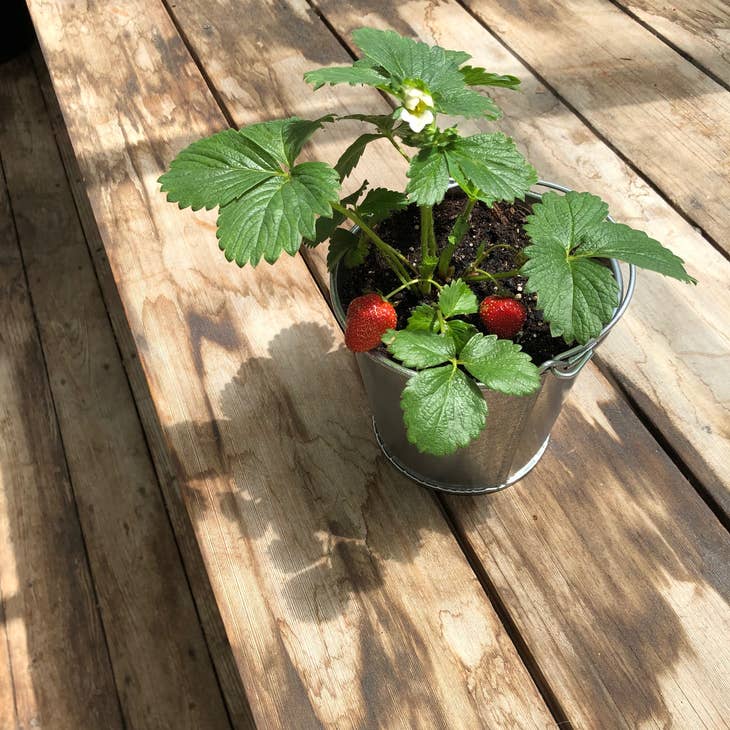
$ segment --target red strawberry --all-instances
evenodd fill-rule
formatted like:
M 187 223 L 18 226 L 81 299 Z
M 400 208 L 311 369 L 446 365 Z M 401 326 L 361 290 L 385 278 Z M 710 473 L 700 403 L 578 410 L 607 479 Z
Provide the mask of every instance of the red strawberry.
M 355 298 L 350 304 L 347 311 L 345 335 L 346 346 L 353 352 L 363 352 L 373 349 L 380 344 L 382 336 L 388 329 L 395 328 L 397 324 L 397 317 L 394 307 L 377 293 L 371 293 Z
M 526 310 L 524 305 L 516 299 L 493 296 L 489 296 L 482 301 L 479 311 L 480 318 L 488 331 L 503 339 L 511 339 L 521 330 L 526 318 Z

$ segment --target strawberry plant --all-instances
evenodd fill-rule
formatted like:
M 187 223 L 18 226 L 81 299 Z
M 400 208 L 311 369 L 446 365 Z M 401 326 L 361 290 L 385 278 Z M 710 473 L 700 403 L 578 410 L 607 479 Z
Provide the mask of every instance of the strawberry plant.
M 539 365 L 513 341 L 525 323 L 528 306 L 502 284 L 518 278 L 552 334 L 569 345 L 589 343 L 609 321 L 617 305 L 618 284 L 605 259 L 615 259 L 692 283 L 680 259 L 643 232 L 607 220 L 608 206 L 591 193 L 545 194 L 532 208 L 523 227 L 530 244 L 514 253 L 514 268 L 492 271 L 486 264 L 497 248 L 513 249 L 509 244 L 481 242 L 457 275 L 456 257 L 470 231 L 476 205 L 486 209 L 524 199 L 539 178 L 512 140 L 500 132 L 462 135 L 457 124 L 439 127 L 439 116 L 497 121 L 501 109 L 483 92 L 486 87 L 518 88 L 520 80 L 468 64 L 469 54 L 420 43 L 390 31 L 361 28 L 352 34 L 363 56 L 349 66 L 313 70 L 304 75 L 314 88 L 345 83 L 373 87 L 389 96 L 395 110 L 390 114 L 327 115 L 311 120 L 291 117 L 223 131 L 195 142 L 179 153 L 159 182 L 170 201 L 194 210 L 218 208 L 217 237 L 225 257 L 241 266 L 275 262 L 283 253 L 295 255 L 303 244 L 312 247 L 329 240 L 328 267 L 353 271 L 375 257 L 398 283 L 391 291 L 360 291 L 348 309 L 345 341 L 349 348 L 360 353 L 384 345 L 389 356 L 413 371 L 400 399 L 409 440 L 422 451 L 442 456 L 468 444 L 485 428 L 488 407 L 478 385 L 513 396 L 529 395 L 540 387 Z M 402 191 L 364 185 L 344 196 L 341 185 L 357 166 L 368 144 L 383 139 L 407 162 L 407 181 Z M 342 153 L 336 164 L 300 159 L 304 145 L 316 132 L 343 119 L 360 121 L 365 128 Z M 414 255 L 379 234 L 385 221 L 414 207 L 418 210 L 418 245 Z M 433 212 L 454 182 L 461 191 L 462 206 L 444 240 L 438 243 Z M 418 300 L 404 315 L 405 327 L 397 328 L 396 298 L 406 291 Z M 474 290 L 487 281 L 495 290 L 480 303 Z

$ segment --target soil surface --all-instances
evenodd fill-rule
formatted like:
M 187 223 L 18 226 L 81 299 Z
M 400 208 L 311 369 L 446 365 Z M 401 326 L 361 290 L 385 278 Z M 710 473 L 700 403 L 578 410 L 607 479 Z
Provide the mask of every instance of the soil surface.
M 470 229 L 455 252 L 452 263 L 454 267 L 453 278 L 462 277 L 466 269 L 473 260 L 481 242 L 486 241 L 488 247 L 498 243 L 506 244 L 512 248 L 495 248 L 481 263 L 479 268 L 493 274 L 520 268 L 519 252 L 530 243 L 523 227 L 524 219 L 531 212 L 532 202 L 517 201 L 513 204 L 497 203 L 490 208 L 479 201 L 473 209 Z M 524 293 L 525 278 L 519 276 L 494 282 L 490 281 L 468 282 L 480 301 L 488 295 L 511 296 L 522 300 L 528 310 L 524 328 L 513 339 L 538 365 L 569 348 L 562 339 L 550 337 L 549 327 L 536 307 L 536 295 Z M 386 295 L 401 284 L 374 247 L 363 265 L 351 270 L 341 268 L 340 275 L 339 293 L 345 312 L 352 299 L 364 293 L 376 291 Z M 417 207 L 413 205 L 378 225 L 377 232 L 381 238 L 400 251 L 416 266 L 420 261 L 420 215 Z M 457 194 L 448 197 L 434 208 L 434 228 L 439 251 L 444 247 L 455 220 L 465 205 L 465 199 Z M 409 288 L 390 299 L 398 313 L 398 329 L 404 328 L 411 313 L 418 304 L 435 300 L 435 295 L 429 299 Z M 461 318 L 473 323 L 481 332 L 487 334 L 477 314 Z

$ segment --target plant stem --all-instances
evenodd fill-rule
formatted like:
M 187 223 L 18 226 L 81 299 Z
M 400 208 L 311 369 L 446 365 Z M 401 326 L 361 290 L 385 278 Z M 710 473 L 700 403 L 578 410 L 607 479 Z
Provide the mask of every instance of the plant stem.
M 520 273 L 520 269 L 515 269 L 505 272 L 500 272 L 493 274 L 481 269 L 475 268 L 476 275 L 467 275 L 465 278 L 470 281 L 474 281 L 499 280 L 512 278 Z
M 424 280 L 420 278 L 416 278 L 404 283 L 396 289 L 392 291 L 383 298 L 388 301 L 390 298 L 404 289 L 415 284 L 423 282 Z M 441 290 L 443 287 L 437 282 L 429 278 L 428 283 L 433 284 L 437 289 Z
M 394 147 L 407 162 L 410 163 L 411 159 L 408 155 L 396 141 L 394 137 L 386 135 L 386 137 Z
M 433 210 L 432 206 L 420 206 L 421 250 L 420 278 L 422 279 L 422 290 L 424 294 L 430 294 L 430 281 L 438 262 L 436 251 L 436 243 L 433 222 Z
M 448 239 L 448 244 L 442 251 L 439 260 L 438 270 L 441 277 L 445 278 L 449 269 L 454 252 L 468 231 L 472 212 L 476 202 L 476 198 L 469 198 L 465 206 L 457 218 Z
M 383 255 L 391 268 L 401 281 L 405 283 L 409 277 L 406 268 L 410 269 L 414 274 L 419 274 L 418 270 L 411 264 L 405 256 L 384 241 L 368 226 L 356 212 L 347 208 L 339 203 L 332 203 L 332 208 L 340 213 L 359 226 L 362 231 L 368 236 Z
M 493 251 L 498 248 L 505 248 L 513 251 L 519 254 L 519 250 L 515 247 L 505 243 L 498 243 L 480 251 L 479 251 L 475 259 L 467 268 L 467 275 L 469 271 L 476 270 L 480 263 Z

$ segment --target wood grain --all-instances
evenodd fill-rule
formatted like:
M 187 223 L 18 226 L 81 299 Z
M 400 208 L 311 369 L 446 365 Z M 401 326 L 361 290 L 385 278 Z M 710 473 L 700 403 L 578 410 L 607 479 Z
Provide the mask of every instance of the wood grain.
M 25 56 L 0 67 L 0 107 L 9 111 L 0 118 L 0 149 L 49 373 L 51 387 L 86 542 L 125 721 L 128 727 L 224 728 L 230 726 L 134 404 L 119 355 L 30 58 Z
M 5 704 L 0 712 L 4 728 L 50 727 L 65 730 L 84 728 L 123 728 L 122 720 L 94 592 L 37 335 L 31 310 L 4 180 L 0 176 L 0 341 L 2 348 L 0 355 L 0 590 L 1 606 L 0 649 L 0 699 L 7 700 L 8 684 L 12 685 L 10 704 Z
M 7 629 L 2 592 L 0 589 L 0 727 L 9 728 L 16 726 L 17 712 L 15 701 L 13 682 L 13 671 L 10 653 L 9 639 Z
M 178 480 L 159 428 L 146 430 L 146 437 L 155 441 L 149 446 L 155 455 L 154 465 L 158 479 L 164 486 L 162 490 L 169 519 L 172 525 L 205 635 L 207 646 L 215 665 L 219 681 L 223 688 L 228 713 L 235 728 L 253 728 L 253 719 L 233 654 L 217 606 L 207 573 L 187 511 L 178 488 Z M 104 299 L 130 387 L 143 422 L 155 423 L 155 416 L 144 374 L 138 360 L 136 347 L 129 328 L 99 232 L 89 202 L 84 184 L 42 54 L 36 45 L 32 52 L 34 64 L 73 197 Z
M 726 728 L 730 714 L 730 646 L 725 638 L 730 631 L 730 538 L 655 443 L 595 369 L 584 370 L 552 434 L 551 445 L 537 468 L 513 489 L 488 500 L 447 498 L 448 508 L 509 610 L 544 674 L 549 678 L 563 708 L 575 728 L 635 728 L 639 727 Z
M 730 84 L 730 6 L 722 0 L 679 0 L 675 3 L 664 0 L 612 0 L 618 5 L 645 23 L 654 31 L 687 55 L 726 84 Z
M 726 533 L 596 368 L 588 368 L 556 430 L 551 449 L 532 476 L 496 498 L 447 501 L 452 518 L 464 532 L 488 582 L 495 585 L 553 692 L 576 727 L 618 727 L 659 724 L 676 717 L 678 727 L 719 726 L 726 710 L 725 699 L 730 680 L 723 668 L 728 655 L 721 639 L 728 627 L 728 576 L 723 564 L 729 549 Z M 311 114 L 301 73 L 317 63 L 342 63 L 347 57 L 318 18 L 297 1 L 260 10 L 261 25 L 255 34 L 233 34 L 224 20 L 244 11 L 237 2 L 202 3 L 191 0 L 175 3 L 174 15 L 237 124 L 251 122 L 254 115 Z M 468 48 L 480 63 L 488 63 L 495 44 L 475 21 L 452 4 L 403 3 L 394 11 L 377 4 L 319 3 L 328 20 L 342 36 L 361 24 L 388 26 L 452 48 Z M 561 112 L 562 130 L 549 117 L 532 128 L 541 134 L 529 144 L 549 146 L 548 154 L 558 159 L 561 136 L 589 132 Z M 269 93 L 252 103 L 257 86 L 236 75 L 236 67 L 256 68 L 259 47 L 266 48 L 265 70 Z M 370 154 L 361 173 L 377 184 L 399 185 L 400 168 L 385 168 L 386 159 Z M 383 111 L 386 107 L 376 94 L 360 90 L 355 104 L 347 87 L 342 102 L 333 96 L 334 110 Z M 582 172 L 606 161 L 613 176 L 631 175 L 599 141 L 594 142 L 597 160 L 566 168 Z M 508 112 L 513 96 L 526 105 L 520 109 L 527 119 L 540 116 L 526 93 L 500 98 Z M 668 225 L 681 219 L 649 189 L 644 195 L 633 194 L 637 202 L 652 194 Z M 328 132 L 322 147 L 317 137 L 311 153 L 331 157 L 336 134 Z M 516 62 L 502 52 L 497 71 L 515 74 Z M 320 250 L 311 259 L 325 286 Z M 682 596 L 683 582 L 697 587 L 696 596 Z M 574 521 L 569 510 L 583 499 L 586 503 Z M 640 184 L 634 175 L 620 184 L 631 190 Z M 536 599 L 517 587 L 524 583 L 535 587 Z M 596 479 L 587 484 L 582 477 L 588 464 Z M 672 652 L 672 642 L 686 636 L 686 645 Z M 611 547 L 611 561 L 603 561 L 606 553 L 603 542 Z M 659 623 L 652 626 L 652 607 L 658 611 Z M 543 92 L 541 103 L 557 106 Z M 613 593 L 620 595 L 620 607 L 612 605 Z M 678 565 L 675 555 L 692 555 Z M 492 532 L 504 537 L 495 547 Z M 570 459 L 572 474 L 560 466 Z M 595 514 L 601 515 L 600 530 L 596 530 Z M 716 252 L 699 238 L 704 251 Z
M 520 62 L 453 1 L 433 5 L 419 0 L 391 6 L 363 3 L 355 5 L 320 0 L 318 5 L 344 38 L 360 25 L 387 26 L 451 48 L 464 49 L 472 53 L 476 62 L 522 78 L 523 92 L 517 93 L 496 89 L 494 94 L 506 113 L 498 126 L 513 136 L 543 178 L 601 195 L 610 205 L 613 215 L 619 220 L 649 233 L 683 257 L 692 273 L 701 281 L 698 287 L 688 287 L 648 272 L 640 273 L 635 297 L 624 319 L 598 351 L 599 361 L 631 396 L 696 478 L 710 493 L 727 516 L 730 512 L 730 382 L 725 374 L 730 370 L 730 306 L 726 295 L 730 274 L 730 263 L 539 82 Z M 378 155 L 366 158 L 367 178 L 381 181 L 386 172 L 378 173 Z M 305 114 L 297 99 L 291 109 Z M 342 53 L 327 63 L 342 62 Z M 238 109 L 228 95 L 224 97 L 232 108 Z
M 299 257 L 253 272 L 226 265 L 211 243 L 212 214 L 182 214 L 163 200 L 154 181 L 174 154 L 191 139 L 224 126 L 224 121 L 168 17 L 158 7 L 135 1 L 106 9 L 35 0 L 31 8 L 150 390 L 151 398 L 191 519 L 257 724 L 263 727 L 318 727 L 547 726 L 552 719 L 432 498 L 388 469 L 377 451 L 353 361 L 344 350 L 334 319 Z
M 473 13 L 532 68 L 647 177 L 662 193 L 703 229 L 726 253 L 730 252 L 730 219 L 727 215 L 727 195 L 730 188 L 730 98 L 726 90 L 607 0 L 556 0 L 526 1 L 464 0 Z

